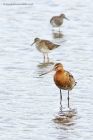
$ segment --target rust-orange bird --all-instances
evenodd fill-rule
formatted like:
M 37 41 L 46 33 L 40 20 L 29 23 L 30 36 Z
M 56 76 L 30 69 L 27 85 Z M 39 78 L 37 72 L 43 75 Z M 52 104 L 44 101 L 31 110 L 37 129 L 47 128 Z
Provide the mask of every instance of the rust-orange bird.
M 53 69 L 45 73 L 41 74 L 42 75 L 46 74 L 54 70 L 57 72 L 54 74 L 54 81 L 56 85 L 60 90 L 60 110 L 62 113 L 62 107 L 63 109 L 62 102 L 62 90 L 61 92 L 62 88 L 64 90 L 68 90 L 68 108 L 70 108 L 69 101 L 69 91 L 73 89 L 76 84 L 75 80 L 72 74 L 65 70 L 64 69 L 63 65 L 60 63 L 56 63 L 53 68 Z

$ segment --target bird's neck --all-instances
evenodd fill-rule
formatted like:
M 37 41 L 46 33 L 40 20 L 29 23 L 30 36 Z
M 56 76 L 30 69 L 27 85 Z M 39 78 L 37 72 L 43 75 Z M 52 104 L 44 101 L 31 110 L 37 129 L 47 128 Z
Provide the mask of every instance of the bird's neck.
M 60 70 L 56 71 L 56 72 L 54 76 L 54 81 L 60 81 L 62 78 L 64 74 L 64 70 Z
M 59 76 L 64 74 L 64 69 L 59 69 L 61 70 L 57 70 L 55 74 L 56 75 L 59 77 L 61 77 Z
M 60 69 L 55 72 L 57 73 L 64 73 L 64 69 Z
M 62 22 L 64 18 L 61 16 L 60 19 Z

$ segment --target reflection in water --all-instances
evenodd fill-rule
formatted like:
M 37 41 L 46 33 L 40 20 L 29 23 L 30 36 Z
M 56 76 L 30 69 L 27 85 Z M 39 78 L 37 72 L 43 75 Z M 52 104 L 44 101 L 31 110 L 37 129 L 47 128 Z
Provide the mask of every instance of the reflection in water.
M 36 66 L 40 69 L 38 69 L 38 73 L 39 77 L 41 75 L 43 75 L 41 74 L 46 72 L 50 69 L 51 65 L 53 67 L 52 65 L 54 65 L 54 62 L 50 62 L 46 63 L 41 63 Z
M 75 109 L 72 109 L 63 111 L 62 112 L 57 114 L 53 120 L 55 123 L 67 124 L 71 124 L 75 118 L 75 117 L 77 113 Z
M 55 129 L 56 129 L 58 136 L 57 134 L 57 139 L 60 140 L 64 140 L 62 139 L 67 140 L 69 139 L 69 135 L 70 135 L 72 131 L 73 134 L 73 129 L 74 129 L 76 124 L 77 116 L 72 116 L 72 118 L 67 118 L 67 122 L 63 122 L 65 123 L 58 121 L 59 122 L 55 122 L 53 119 L 55 125 Z M 54 117 L 54 119 L 55 119 L 55 118 Z M 73 138 L 72 137 L 72 139 L 73 139 Z
M 63 38 L 64 36 L 64 35 L 61 31 L 57 32 L 54 32 L 53 30 L 52 34 L 54 39 L 59 38 Z
M 53 62 L 45 62 L 47 63 L 42 63 L 38 64 L 38 67 L 42 69 L 43 68 L 56 64 Z
M 69 136 L 71 133 L 69 132 L 73 131 L 73 129 L 76 123 L 75 124 L 75 120 L 73 123 L 73 121 L 69 123 L 63 123 L 65 124 L 60 123 L 56 123 L 55 127 L 56 125 L 56 130 L 58 135 L 57 136 L 57 140 L 64 140 L 62 139 L 67 140 L 69 140 Z M 73 120 L 74 120 L 74 119 L 73 118 Z M 73 139 L 73 138 L 72 137 L 72 139 Z
M 73 123 L 74 117 L 68 117 L 64 116 L 64 117 L 57 116 L 52 120 L 56 123 L 63 124 L 68 124 L 66 125 Z

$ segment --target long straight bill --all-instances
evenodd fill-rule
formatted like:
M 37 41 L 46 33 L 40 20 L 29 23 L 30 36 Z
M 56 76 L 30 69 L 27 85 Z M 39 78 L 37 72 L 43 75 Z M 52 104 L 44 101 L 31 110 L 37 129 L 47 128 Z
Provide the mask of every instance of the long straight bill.
M 53 71 L 55 69 L 53 69 L 49 71 L 41 74 L 38 76 L 41 76 L 49 73 Z
M 34 42 L 30 45 L 32 46 L 35 42 Z
M 66 17 L 65 18 L 66 20 L 70 20 Z

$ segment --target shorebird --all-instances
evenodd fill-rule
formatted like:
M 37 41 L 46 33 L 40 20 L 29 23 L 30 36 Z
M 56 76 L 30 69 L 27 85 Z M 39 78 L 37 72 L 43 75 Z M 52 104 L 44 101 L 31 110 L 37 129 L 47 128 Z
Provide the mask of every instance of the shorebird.
M 31 47 L 35 42 L 36 46 L 36 47 L 39 52 L 43 53 L 44 59 L 44 63 L 47 55 L 47 59 L 48 63 L 49 61 L 48 53 L 52 50 L 60 46 L 61 45 L 55 44 L 47 40 L 44 40 L 39 38 L 35 38 L 33 44 L 32 42 Z
M 61 14 L 58 16 L 53 16 L 50 20 L 50 24 L 54 27 L 59 27 L 59 31 L 60 31 L 60 27 L 63 23 L 63 19 L 70 20 L 64 15 L 66 14 Z
M 70 109 L 69 101 L 70 97 L 69 99 L 69 94 L 70 90 L 72 90 L 76 84 L 76 82 L 73 76 L 70 72 L 66 71 L 61 63 L 56 63 L 53 68 L 53 69 L 47 72 L 40 75 L 40 76 L 48 73 L 54 70 L 57 72 L 54 74 L 54 81 L 56 85 L 60 90 L 60 110 L 62 113 L 62 107 L 63 109 L 62 102 L 62 89 L 65 90 L 69 91 L 68 92 L 68 99 L 67 97 L 68 101 L 68 108 Z

